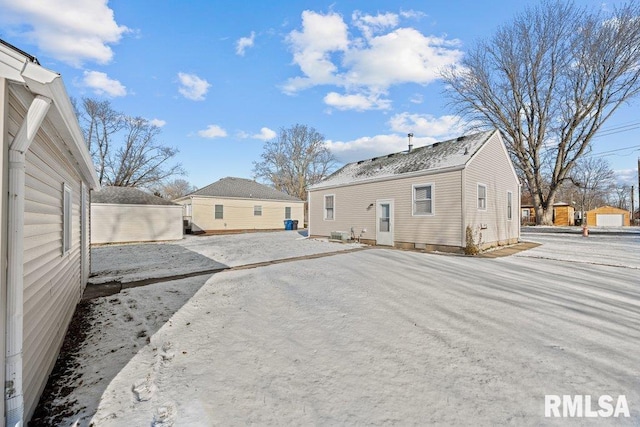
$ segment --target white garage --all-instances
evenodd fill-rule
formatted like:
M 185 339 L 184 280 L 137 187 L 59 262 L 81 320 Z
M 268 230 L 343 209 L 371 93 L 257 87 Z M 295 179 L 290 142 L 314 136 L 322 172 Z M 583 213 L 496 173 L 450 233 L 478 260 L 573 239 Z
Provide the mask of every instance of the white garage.
M 620 214 L 596 214 L 596 226 L 623 226 L 624 222 L 624 215 Z
M 178 240 L 183 238 L 183 210 L 182 206 L 165 199 L 147 193 L 136 188 L 124 187 L 103 187 L 100 191 L 92 193 L 91 200 L 91 244 Z

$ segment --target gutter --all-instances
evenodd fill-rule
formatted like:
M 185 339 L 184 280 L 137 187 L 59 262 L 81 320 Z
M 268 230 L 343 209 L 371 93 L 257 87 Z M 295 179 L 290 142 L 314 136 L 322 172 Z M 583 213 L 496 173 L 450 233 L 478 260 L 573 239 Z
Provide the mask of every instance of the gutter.
M 23 301 L 24 273 L 24 204 L 25 182 L 25 155 L 49 110 L 52 100 L 46 97 L 38 95 L 32 102 L 18 132 L 9 147 L 9 190 L 8 205 L 7 288 L 7 302 L 6 362 L 5 393 L 6 421 L 8 426 L 22 426 L 24 417 L 23 375 L 23 326 L 24 306 Z

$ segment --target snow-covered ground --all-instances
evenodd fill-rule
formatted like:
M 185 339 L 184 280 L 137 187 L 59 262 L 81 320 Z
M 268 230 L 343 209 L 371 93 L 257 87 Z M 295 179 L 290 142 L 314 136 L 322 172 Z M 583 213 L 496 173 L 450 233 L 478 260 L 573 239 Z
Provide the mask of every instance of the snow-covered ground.
M 375 425 L 379 424 L 428 425 L 560 424 L 565 420 L 544 419 L 544 395 L 626 395 L 632 417 L 596 421 L 621 425 L 640 424 L 640 288 L 638 278 L 640 240 L 634 234 L 609 240 L 539 233 L 522 236 L 543 245 L 507 258 L 487 259 L 376 249 L 216 274 L 207 281 L 205 276 L 131 289 L 114 296 L 95 300 L 91 332 L 78 357 L 80 377 L 73 379 L 74 392 L 57 403 L 75 406 L 77 413 L 57 423 L 104 426 L 143 425 L 209 426 L 214 425 Z M 267 234 L 253 235 L 263 248 L 269 247 Z M 233 261 L 242 264 L 242 254 Z

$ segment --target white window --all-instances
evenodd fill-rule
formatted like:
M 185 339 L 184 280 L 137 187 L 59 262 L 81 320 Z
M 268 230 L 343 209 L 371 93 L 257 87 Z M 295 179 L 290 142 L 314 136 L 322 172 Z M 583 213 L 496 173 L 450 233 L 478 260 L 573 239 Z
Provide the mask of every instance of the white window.
M 215 205 L 214 219 L 223 219 L 223 205 Z
M 477 204 L 478 210 L 486 210 L 487 208 L 487 189 L 486 185 L 482 184 L 478 184 L 477 191 Z
M 334 195 L 325 195 L 324 198 L 324 219 L 327 220 L 334 220 L 334 211 L 335 207 L 334 202 Z
M 433 184 L 422 184 L 418 185 L 413 185 L 413 215 L 433 215 L 434 211 L 433 206 Z
M 291 207 L 285 207 L 285 219 L 291 219 Z
M 72 195 L 71 188 L 65 184 L 63 187 L 63 254 L 66 254 L 71 249 L 72 231 Z
M 258 205 L 255 205 L 254 208 L 254 216 L 262 216 L 262 206 Z
M 508 220 L 512 220 L 512 203 L 513 193 L 509 191 L 507 193 L 507 218 Z

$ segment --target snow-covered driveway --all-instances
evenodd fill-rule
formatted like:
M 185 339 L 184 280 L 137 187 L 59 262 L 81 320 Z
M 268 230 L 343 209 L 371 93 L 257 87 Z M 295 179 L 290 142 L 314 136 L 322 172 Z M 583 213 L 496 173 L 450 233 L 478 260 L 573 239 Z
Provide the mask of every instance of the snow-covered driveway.
M 167 321 L 112 379 L 100 400 L 93 422 L 96 426 L 145 425 L 207 426 L 216 425 L 394 425 L 495 425 L 499 424 L 538 425 L 564 421 L 544 418 L 544 395 L 626 396 L 632 418 L 600 419 L 598 423 L 636 426 L 640 421 L 640 290 L 637 260 L 640 244 L 637 236 L 615 237 L 620 245 L 607 246 L 596 240 L 580 240 L 581 249 L 574 260 L 569 254 L 570 246 L 554 237 L 534 236 L 544 245 L 508 258 L 486 259 L 375 249 L 215 275 Z M 129 290 L 121 298 L 130 302 L 161 298 L 166 284 Z M 634 252 L 628 266 L 612 266 L 613 261 Z

